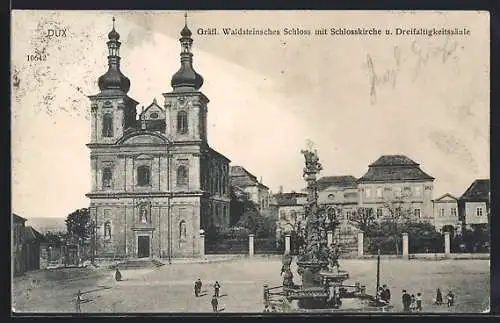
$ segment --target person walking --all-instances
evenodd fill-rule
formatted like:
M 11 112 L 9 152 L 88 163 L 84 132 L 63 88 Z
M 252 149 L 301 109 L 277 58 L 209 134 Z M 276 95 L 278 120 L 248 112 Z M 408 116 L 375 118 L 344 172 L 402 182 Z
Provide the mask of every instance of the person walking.
M 272 305 L 271 310 L 271 312 L 277 312 L 277 310 L 275 306 L 276 305 Z
M 403 311 L 406 312 L 410 312 L 411 298 L 411 296 L 406 292 L 408 291 L 404 290 L 401 292 L 403 293 L 402 297 Z
M 82 296 L 81 290 L 78 290 L 77 295 L 75 296 L 77 296 L 75 301 L 76 307 L 76 311 L 77 313 L 81 313 L 81 294 Z
M 266 304 L 263 312 L 267 313 L 270 312 L 269 307 L 270 306 Z
M 199 295 L 201 291 L 202 286 L 202 282 L 200 278 L 198 278 L 195 282 L 194 286 L 195 296 L 195 297 L 199 297 Z
M 217 297 L 219 297 L 220 285 L 218 281 L 216 281 L 214 285 L 214 290 L 216 298 Z
M 437 305 L 441 305 L 443 304 L 443 300 L 442 295 L 440 288 L 437 288 L 436 295 L 435 304 Z
M 117 281 L 121 281 L 122 279 L 122 275 L 117 266 L 115 273 L 115 280 Z
M 216 295 L 213 295 L 212 300 L 211 298 L 211 303 L 213 310 L 214 313 L 218 312 L 218 300 Z
M 451 290 L 450 290 L 448 294 L 447 295 L 447 303 L 448 307 L 450 307 L 454 305 L 454 301 L 455 297 Z
M 416 310 L 420 312 L 422 311 L 422 303 L 423 297 L 421 293 L 419 293 L 421 292 L 417 293 L 416 300 Z

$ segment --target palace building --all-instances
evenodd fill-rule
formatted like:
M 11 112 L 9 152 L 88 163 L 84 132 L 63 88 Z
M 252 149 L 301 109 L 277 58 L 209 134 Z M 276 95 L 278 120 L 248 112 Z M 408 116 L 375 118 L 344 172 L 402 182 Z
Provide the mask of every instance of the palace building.
M 193 69 L 192 34 L 186 24 L 181 32 L 180 68 L 171 78 L 172 91 L 163 94 L 164 100 L 161 105 L 155 100 L 138 114 L 136 108 L 139 103 L 127 95 L 132 82 L 120 71 L 120 36 L 115 29 L 113 17 L 113 28 L 108 35 L 108 71 L 98 79 L 99 93 L 89 97 L 91 104 L 91 137 L 89 145 L 91 164 L 91 192 L 86 194 L 90 201 L 90 215 L 95 224 L 95 252 L 97 257 L 136 257 L 140 258 L 155 257 L 167 258 L 174 257 L 197 257 L 200 252 L 200 229 L 207 230 L 214 226 L 225 227 L 229 222 L 230 183 L 229 168 L 230 160 L 210 147 L 207 141 L 207 106 L 209 99 L 200 91 L 204 78 Z

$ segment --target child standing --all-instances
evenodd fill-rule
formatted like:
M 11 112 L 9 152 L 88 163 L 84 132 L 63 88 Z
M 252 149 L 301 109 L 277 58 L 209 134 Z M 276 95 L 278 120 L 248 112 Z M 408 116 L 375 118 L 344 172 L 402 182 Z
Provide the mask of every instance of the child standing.
M 416 302 L 416 298 L 414 294 L 411 295 L 410 312 L 415 312 L 416 310 L 417 305 Z
M 420 312 L 422 311 L 422 300 L 423 298 L 421 293 L 417 293 L 416 300 L 416 310 Z
M 451 290 L 450 290 L 448 294 L 447 295 L 447 303 L 448 307 L 450 307 L 454 305 L 454 297 L 455 297 Z

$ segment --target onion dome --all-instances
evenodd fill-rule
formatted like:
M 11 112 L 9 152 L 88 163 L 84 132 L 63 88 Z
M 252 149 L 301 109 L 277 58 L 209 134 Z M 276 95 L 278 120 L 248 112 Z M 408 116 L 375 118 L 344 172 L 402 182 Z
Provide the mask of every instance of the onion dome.
M 174 74 L 171 80 L 171 85 L 174 89 L 179 91 L 184 90 L 188 91 L 191 90 L 198 90 L 203 84 L 203 77 L 194 70 L 193 66 L 193 62 L 191 48 L 193 41 L 191 37 L 192 33 L 188 27 L 187 22 L 181 32 L 181 36 L 180 41 L 182 50 L 180 55 L 181 57 L 181 66 L 179 70 Z M 185 15 L 185 16 L 187 20 L 187 15 Z
M 130 90 L 130 81 L 120 70 L 120 61 L 119 50 L 121 43 L 118 41 L 120 37 L 119 33 L 115 31 L 114 23 L 115 19 L 113 16 L 113 27 L 111 31 L 108 35 L 109 40 L 107 44 L 109 52 L 108 61 L 108 71 L 98 79 L 98 85 L 101 91 L 110 90 L 120 90 L 126 93 Z

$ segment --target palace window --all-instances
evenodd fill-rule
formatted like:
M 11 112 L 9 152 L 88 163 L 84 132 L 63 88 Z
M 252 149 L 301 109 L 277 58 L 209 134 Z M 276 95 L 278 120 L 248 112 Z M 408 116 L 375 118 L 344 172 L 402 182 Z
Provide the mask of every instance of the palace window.
M 457 216 L 457 209 L 455 208 L 451 208 L 451 216 Z
M 440 216 L 444 216 L 445 214 L 445 210 L 446 209 L 442 208 L 438 211 L 440 212 Z
M 140 186 L 145 186 L 150 185 L 151 176 L 150 172 L 150 168 L 148 166 L 142 165 L 137 168 L 137 184 Z
M 188 131 L 188 116 L 186 111 L 179 111 L 177 115 L 177 132 L 181 134 L 186 134 Z
M 110 221 L 106 221 L 104 224 L 104 239 L 107 240 L 111 239 L 111 225 Z
M 371 190 L 370 188 L 366 188 L 365 190 L 365 194 L 366 198 L 370 198 L 371 196 Z
M 415 196 L 420 197 L 422 192 L 421 191 L 421 187 L 419 186 L 417 186 L 413 189 L 415 189 Z
M 381 218 L 383 214 L 383 212 L 382 208 L 377 208 L 376 213 L 377 218 Z
M 476 210 L 476 215 L 478 216 L 482 216 L 483 214 L 483 208 L 481 207 L 477 207 Z
M 112 114 L 108 113 L 107 113 L 103 115 L 102 122 L 102 136 L 105 137 L 113 137 L 113 119 Z
M 420 218 L 421 214 L 421 210 L 419 208 L 415 208 L 417 209 L 414 209 L 414 214 L 415 218 Z
M 334 195 L 333 194 L 329 194 L 328 197 L 328 199 L 333 200 L 334 199 Z
M 382 198 L 382 194 L 383 190 L 381 187 L 378 187 L 376 190 L 377 199 L 378 198 Z
M 184 186 L 188 184 L 188 170 L 187 166 L 182 165 L 177 168 L 177 185 L 180 186 Z
M 180 241 L 186 241 L 187 239 L 187 230 L 186 223 L 183 219 L 179 224 L 179 232 L 180 236 L 179 237 Z
M 402 196 L 401 187 L 394 187 L 394 196 L 396 197 L 400 197 Z
M 109 167 L 105 167 L 104 169 L 103 167 L 102 178 L 102 184 L 103 188 L 111 188 L 112 184 L 112 169 Z
M 350 211 L 346 211 L 346 219 L 349 220 L 351 219 L 351 216 L 352 212 Z

